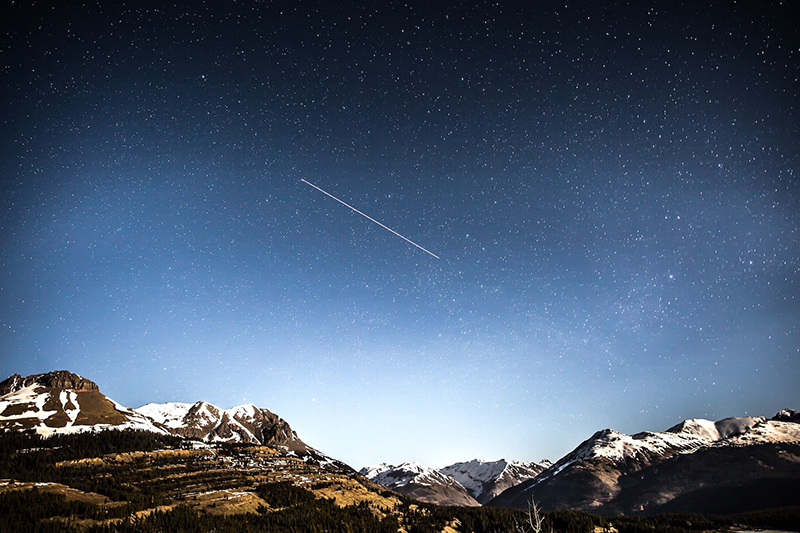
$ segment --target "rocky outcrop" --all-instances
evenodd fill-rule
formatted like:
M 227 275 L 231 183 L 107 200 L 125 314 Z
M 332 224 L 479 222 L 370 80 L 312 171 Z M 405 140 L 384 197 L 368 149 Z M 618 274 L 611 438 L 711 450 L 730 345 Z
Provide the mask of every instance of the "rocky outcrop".
M 255 408 L 249 411 L 247 408 L 256 406 L 243 406 L 244 408 L 234 412 L 232 417 L 236 424 L 228 424 L 232 431 L 236 431 L 237 425 L 247 430 L 250 434 L 254 435 L 259 442 L 266 445 L 281 445 L 299 441 L 297 435 L 291 428 L 287 422 L 275 414 L 266 409 L 260 408 Z M 226 424 L 219 424 L 222 429 Z
M 32 375 L 24 377 L 19 374 L 15 374 L 0 383 L 0 397 L 33 385 L 37 385 L 47 388 L 70 390 L 77 392 L 86 391 L 99 391 L 98 386 L 93 382 L 77 374 L 68 371 L 61 370 L 40 374 Z
M 774 421 L 791 422 L 796 423 L 800 423 L 800 412 L 792 409 L 783 409 L 775 415 L 772 419 Z

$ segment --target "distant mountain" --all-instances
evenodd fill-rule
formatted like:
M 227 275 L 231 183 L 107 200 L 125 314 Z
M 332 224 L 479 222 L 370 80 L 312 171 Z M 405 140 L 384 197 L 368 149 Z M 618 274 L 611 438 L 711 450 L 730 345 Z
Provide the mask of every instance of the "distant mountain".
M 479 502 L 472 497 L 464 486 L 452 478 L 434 469 L 413 461 L 396 466 L 383 463 L 369 467 L 362 468 L 359 472 L 372 481 L 406 496 L 425 502 L 443 505 L 472 506 L 480 506 Z
M 68 371 L 55 371 L 24 377 L 16 373 L 0 383 L 0 430 L 16 430 L 35 429 L 39 434 L 70 433 L 108 429 L 137 429 L 166 434 L 166 430 L 156 425 L 151 419 L 104 396 L 94 382 Z
M 499 461 L 484 461 L 475 459 L 469 462 L 456 463 L 447 467 L 437 470 L 413 461 L 396 466 L 384 463 L 360 469 L 360 473 L 372 481 L 405 495 L 422 501 L 444 505 L 477 506 L 483 504 L 510 487 L 532 478 L 550 466 L 549 460 L 542 463 L 498 460 Z
M 687 420 L 663 432 L 643 432 L 631 436 L 609 429 L 599 431 L 535 478 L 509 489 L 490 501 L 488 505 L 525 508 L 530 497 L 534 497 L 543 509 L 575 509 L 604 514 L 669 512 L 711 512 L 724 513 L 769 507 L 800 504 L 800 425 L 795 411 L 784 410 L 771 420 L 760 417 L 730 418 L 715 422 L 699 419 Z
M 485 461 L 477 459 L 467 462 L 461 462 L 442 468 L 439 472 L 453 478 L 466 488 L 470 495 L 483 505 L 507 489 L 535 477 L 552 465 L 550 461 L 545 460 L 540 463 L 516 461 L 507 461 L 503 459 L 496 461 Z

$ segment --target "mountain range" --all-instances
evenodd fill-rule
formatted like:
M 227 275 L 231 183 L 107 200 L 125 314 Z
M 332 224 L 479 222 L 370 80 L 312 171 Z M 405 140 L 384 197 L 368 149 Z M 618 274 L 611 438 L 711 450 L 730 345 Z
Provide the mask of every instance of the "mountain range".
M 485 504 L 507 489 L 535 477 L 552 464 L 546 460 L 541 463 L 503 460 L 487 461 L 476 459 L 468 462 L 460 462 L 437 470 L 413 461 L 396 466 L 383 463 L 369 467 L 362 468 L 359 472 L 371 480 L 407 496 L 427 502 L 441 504 L 475 506 Z
M 573 508 L 600 514 L 675 512 L 705 512 L 726 513 L 800 504 L 800 413 L 789 408 L 771 417 L 737 417 L 716 421 L 690 418 L 662 432 L 645 432 L 629 435 L 610 429 L 600 430 L 555 463 L 471 460 L 435 470 L 413 461 L 396 466 L 383 463 L 360 470 L 364 485 L 373 482 L 404 495 L 429 503 L 465 506 L 527 507 L 532 498 L 545 510 Z M 108 429 L 135 429 L 212 444 L 235 443 L 276 447 L 319 465 L 333 465 L 340 472 L 356 473 L 349 467 L 306 445 L 282 418 L 268 410 L 250 404 L 223 409 L 207 402 L 147 404 L 132 410 L 103 395 L 94 382 L 65 370 L 24 377 L 17 373 L 0 383 L 0 431 L 33 430 L 43 435 L 102 431 Z
M 714 422 L 701 419 L 687 420 L 663 432 L 645 432 L 628 435 L 607 428 L 597 432 L 538 476 L 506 490 L 487 504 L 494 506 L 525 507 L 532 497 L 546 510 L 566 508 L 605 514 L 649 514 L 665 512 L 712 512 L 721 514 L 800 504 L 800 413 L 787 409 L 768 419 L 761 417 L 734 417 Z
M 718 421 L 699 419 L 686 420 L 663 432 L 645 432 L 629 435 L 610 429 L 600 430 L 554 464 L 549 463 L 487 462 L 476 460 L 435 470 L 415 462 L 395 466 L 380 464 L 359 471 L 370 479 L 408 496 L 432 503 L 527 508 L 532 498 L 545 510 L 572 509 L 608 515 L 619 514 L 674 512 L 705 512 L 726 513 L 800 504 L 800 413 L 787 408 L 768 420 L 764 417 L 733 417 Z
M 424 502 L 450 505 L 473 506 L 480 506 L 480 504 L 461 483 L 435 469 L 428 467 L 417 462 L 413 461 L 396 466 L 383 463 L 369 467 L 362 468 L 359 472 L 372 481 L 402 494 Z

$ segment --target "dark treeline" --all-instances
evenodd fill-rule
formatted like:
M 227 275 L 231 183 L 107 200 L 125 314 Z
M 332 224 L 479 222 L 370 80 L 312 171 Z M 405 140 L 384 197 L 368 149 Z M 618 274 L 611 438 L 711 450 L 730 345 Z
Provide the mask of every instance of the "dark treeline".
M 312 503 L 293 506 L 278 511 L 260 514 L 236 515 L 221 515 L 204 514 L 182 505 L 166 512 L 157 511 L 144 518 L 136 520 L 126 520 L 119 524 L 91 528 L 88 533 L 168 533 L 172 532 L 191 533 L 202 533 L 212 531 L 219 533 L 305 533 L 342 532 L 397 533 L 399 523 L 395 517 L 380 519 L 365 505 L 339 507 L 330 500 L 318 499 Z
M 301 504 L 311 504 L 316 498 L 314 493 L 301 487 L 295 485 L 287 480 L 282 482 L 266 483 L 258 486 L 256 490 L 259 496 L 268 503 L 271 508 L 282 508 L 289 507 Z
M 89 533 L 134 532 L 186 533 L 211 531 L 224 532 L 295 532 L 299 533 L 334 532 L 358 532 L 395 533 L 401 525 L 408 533 L 439 533 L 456 518 L 459 532 L 498 533 L 515 531 L 528 517 L 527 512 L 515 509 L 443 507 L 402 499 L 402 520 L 393 515 L 379 519 L 366 503 L 340 508 L 332 500 L 316 498 L 307 490 L 282 483 L 271 483 L 258 486 L 258 493 L 266 495 L 271 504 L 280 505 L 281 509 L 252 514 L 222 516 L 203 513 L 182 505 L 167 511 L 159 511 L 140 519 L 130 518 L 133 509 L 123 507 L 108 509 L 101 505 L 66 500 L 65 496 L 30 490 L 10 491 L 0 494 L 0 533 L 23 531 L 39 532 L 72 531 L 70 517 L 99 519 L 124 518 L 120 523 L 89 527 Z M 602 517 L 574 511 L 544 512 L 544 530 L 559 533 L 591 533 L 595 527 L 607 528 L 613 526 L 621 533 L 696 533 L 702 531 L 725 531 L 740 526 L 777 528 L 799 532 L 800 508 L 785 508 L 733 516 L 722 516 L 691 514 L 632 517 L 626 516 Z M 62 517 L 57 520 L 48 520 L 52 517 Z
M 69 525 L 71 519 L 78 518 L 86 518 L 98 520 L 104 520 L 114 518 L 125 518 L 138 509 L 129 505 L 109 507 L 73 500 L 68 500 L 64 495 L 41 491 L 34 489 L 27 490 L 11 490 L 0 493 L 0 533 L 67 531 L 75 529 Z M 50 519 L 54 517 L 60 517 L 54 521 Z
M 421 503 L 402 497 L 406 519 L 404 525 L 408 533 L 439 533 L 456 518 L 460 524 L 458 531 L 481 533 L 498 533 L 516 531 L 519 526 L 525 526 L 529 518 L 528 511 L 497 507 L 447 507 Z M 591 533 L 595 526 L 605 527 L 606 523 L 605 518 L 576 511 L 556 511 L 543 514 L 543 530 L 564 533 Z M 417 509 L 411 510 L 412 503 Z
M 744 513 L 733 516 L 735 522 L 754 528 L 769 528 L 800 532 L 800 506 L 794 506 Z
M 44 466 L 53 465 L 59 461 L 74 460 L 102 456 L 107 454 L 140 451 L 148 451 L 179 446 L 183 439 L 169 435 L 161 435 L 150 432 L 134 430 L 117 431 L 111 430 L 96 433 L 92 432 L 72 434 L 58 434 L 47 437 L 43 437 L 31 431 L 25 432 L 10 431 L 0 432 L 0 477 L 19 477 L 39 470 Z
M 621 533 L 695 533 L 699 531 L 724 531 L 732 528 L 743 527 L 759 529 L 775 529 L 791 531 L 800 531 L 800 507 L 785 507 L 732 515 L 692 514 L 663 514 L 644 517 L 630 516 L 623 516 L 609 517 L 608 521 Z
M 122 532 L 127 533 L 176 532 L 197 533 L 209 531 L 224 532 L 263 533 L 283 532 L 296 533 L 345 532 L 396 533 L 401 525 L 407 533 L 439 533 L 448 525 L 454 525 L 453 520 L 458 519 L 457 530 L 462 532 L 489 533 L 511 532 L 527 518 L 527 513 L 519 510 L 486 507 L 472 508 L 435 506 L 403 499 L 402 522 L 395 516 L 377 517 L 366 503 L 339 508 L 331 499 L 309 499 L 301 493 L 287 490 L 282 482 L 259 487 L 259 493 L 266 492 L 275 503 L 288 504 L 292 501 L 297 502 L 277 511 L 264 512 L 258 515 L 245 515 L 223 516 L 199 513 L 183 505 L 167 512 L 158 512 L 139 520 L 129 520 L 119 524 L 91 529 L 92 533 Z M 564 525 L 567 529 L 559 530 L 589 533 L 593 530 L 592 517 L 583 513 L 563 512 L 551 523 Z M 578 530 L 579 524 L 586 529 Z
M 182 438 L 156 434 L 149 432 L 128 430 L 53 436 L 45 438 L 32 432 L 0 432 L 0 478 L 7 478 L 13 481 L 50 482 L 60 483 L 82 491 L 98 493 L 113 501 L 126 501 L 130 504 L 125 509 L 138 510 L 169 502 L 159 496 L 156 490 L 132 490 L 128 482 L 133 479 L 140 480 L 160 475 L 153 469 L 145 471 L 141 468 L 143 460 L 116 467 L 79 466 L 68 468 L 56 467 L 56 462 L 102 456 L 107 454 L 140 451 L 151 451 L 180 445 Z

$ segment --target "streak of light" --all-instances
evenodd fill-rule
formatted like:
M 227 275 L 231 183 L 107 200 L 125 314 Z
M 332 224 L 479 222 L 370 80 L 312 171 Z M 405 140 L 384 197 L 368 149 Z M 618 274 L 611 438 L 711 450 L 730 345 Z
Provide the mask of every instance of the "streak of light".
M 301 181 L 323 193 L 328 196 L 371 221 L 375 223 L 411 244 L 437 259 L 440 257 L 433 253 L 392 229 L 371 217 L 362 212 L 338 198 L 310 182 L 302 178 Z

